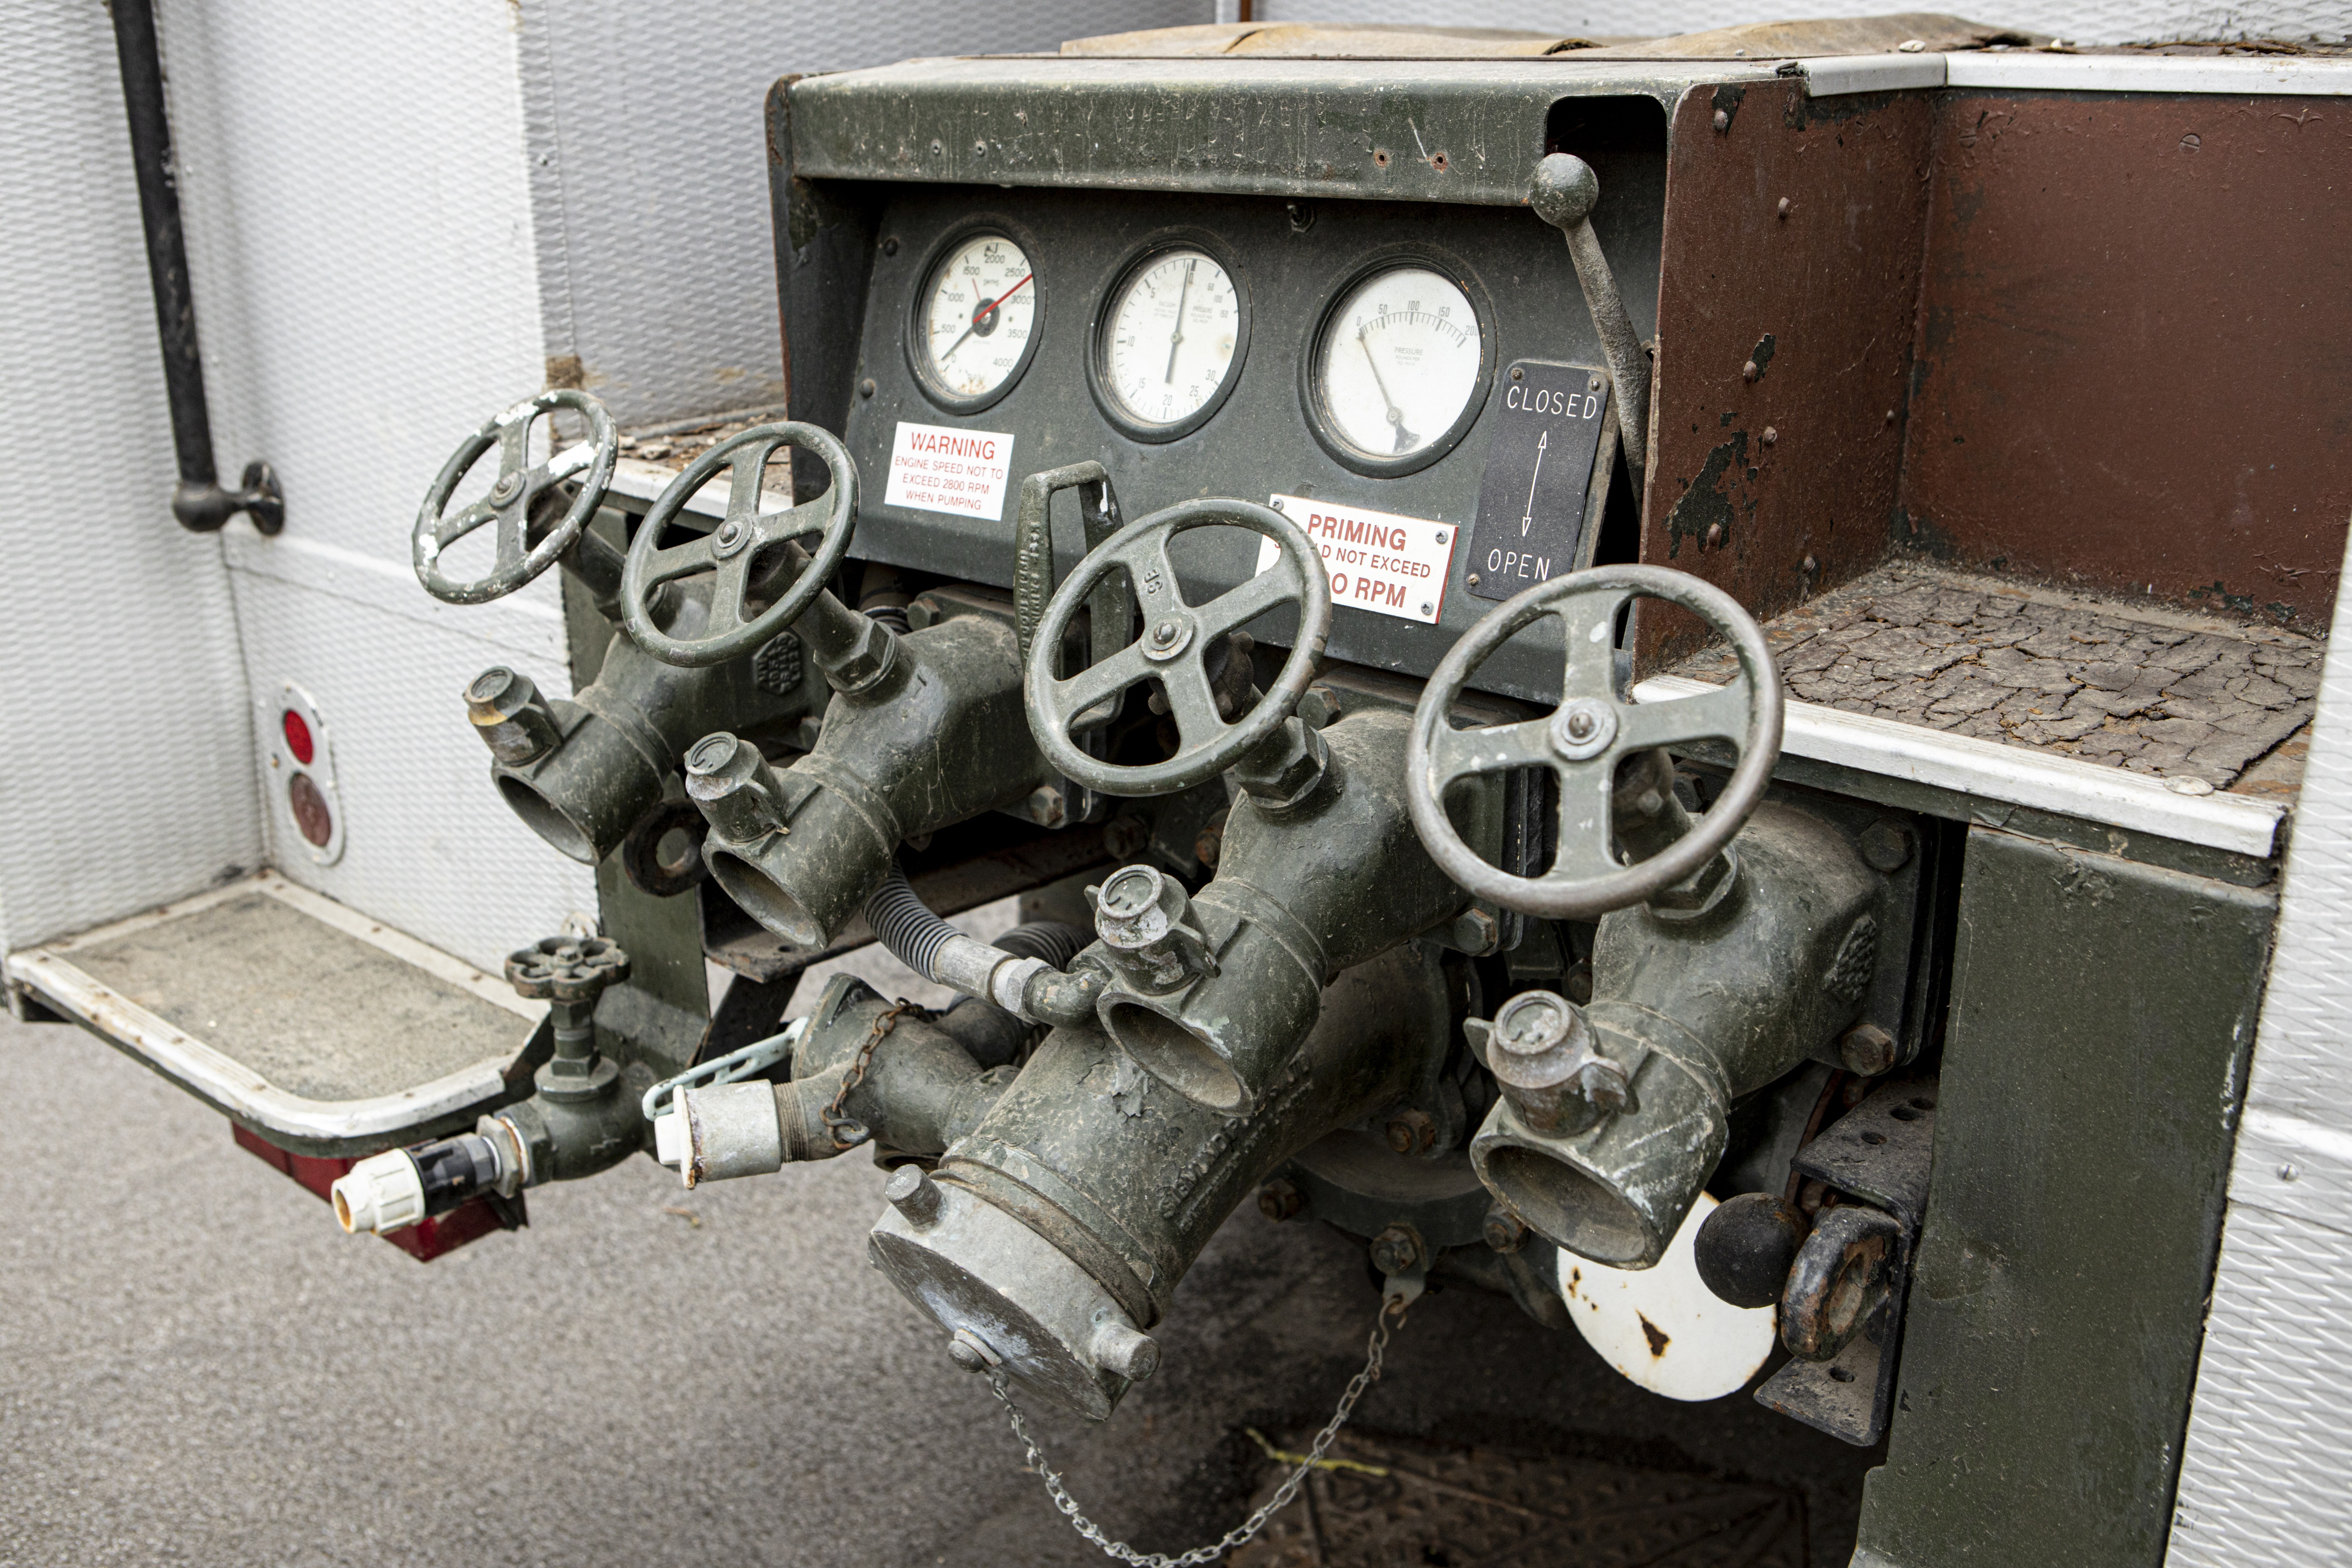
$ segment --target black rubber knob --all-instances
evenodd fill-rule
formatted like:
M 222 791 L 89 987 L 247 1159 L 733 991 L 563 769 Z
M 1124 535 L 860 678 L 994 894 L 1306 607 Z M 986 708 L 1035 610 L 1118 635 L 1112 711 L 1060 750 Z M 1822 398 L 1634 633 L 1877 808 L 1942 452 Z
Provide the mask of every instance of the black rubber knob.
M 1807 1231 L 1801 1215 L 1780 1197 L 1769 1193 L 1741 1194 L 1719 1205 L 1704 1223 L 1694 1243 L 1696 1267 L 1703 1281 L 1718 1298 L 1738 1308 L 1757 1308 L 1778 1302 Z

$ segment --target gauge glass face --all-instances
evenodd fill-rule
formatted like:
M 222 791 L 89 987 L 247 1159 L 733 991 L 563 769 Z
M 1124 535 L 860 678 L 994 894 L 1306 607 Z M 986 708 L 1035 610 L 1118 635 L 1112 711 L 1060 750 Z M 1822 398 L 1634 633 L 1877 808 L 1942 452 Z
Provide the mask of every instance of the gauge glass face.
M 1128 416 L 1146 425 L 1175 425 L 1196 414 L 1214 397 L 1233 365 L 1239 343 L 1241 308 L 1234 280 L 1217 261 L 1199 249 L 1182 248 L 1160 252 L 1127 277 L 1111 309 L 1102 350 L 1103 383 Z
M 1482 373 L 1482 342 L 1475 309 L 1460 286 L 1426 267 L 1406 264 L 1371 274 L 1349 289 L 1330 313 L 1315 369 L 1322 407 L 1331 430 L 1347 445 L 1375 459 L 1408 458 L 1444 437 L 1479 391 Z
M 956 243 L 940 258 L 926 284 L 921 313 L 925 363 L 940 390 L 955 398 L 981 397 L 999 390 L 1021 368 L 1035 323 L 1037 293 L 1029 260 L 1020 245 L 1002 234 L 980 231 Z

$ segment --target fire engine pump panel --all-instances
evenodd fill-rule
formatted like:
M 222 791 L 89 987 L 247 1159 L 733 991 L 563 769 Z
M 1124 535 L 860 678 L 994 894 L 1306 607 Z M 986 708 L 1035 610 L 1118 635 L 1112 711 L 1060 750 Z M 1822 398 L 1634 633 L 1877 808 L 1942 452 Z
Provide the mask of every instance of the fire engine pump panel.
M 598 930 L 517 933 L 505 979 L 548 1015 L 492 1093 L 296 1152 L 361 1158 L 332 1186 L 343 1226 L 393 1237 L 468 1213 L 516 1225 L 529 1190 L 647 1154 L 692 1187 L 854 1154 L 892 1173 L 866 1247 L 953 1359 L 1024 1401 L 1109 1420 L 1134 1382 L 1186 1375 L 1155 1339 L 1196 1256 L 1237 1211 L 1348 1234 L 1392 1305 L 1440 1284 L 1499 1292 L 1666 1397 L 1752 1397 L 1853 1445 L 1893 1444 L 1864 1508 L 1882 1546 L 1979 1506 L 1933 1458 L 1976 1431 L 2025 1454 L 2114 1443 L 2108 1397 L 2179 1432 L 2194 1364 L 2155 1373 L 2091 1325 L 2126 1300 L 2148 1345 L 2192 1348 L 2229 1138 L 2158 1108 L 2234 1093 L 2261 980 L 2281 816 L 2316 689 L 2326 609 L 2201 598 L 2200 546 L 2091 514 L 2104 563 L 2076 574 L 2063 544 L 2002 542 L 2000 459 L 1916 428 L 1969 413 L 1915 396 L 1914 315 L 1948 277 L 1927 189 L 1943 99 L 1893 45 L 1857 62 L 1540 51 L 1482 38 L 1331 37 L 1237 59 L 1214 28 L 1083 42 L 1055 58 L 946 59 L 778 82 L 765 110 L 790 407 L 684 437 L 625 437 L 589 391 L 553 389 L 488 417 L 432 480 L 413 533 L 422 589 L 466 607 L 561 574 L 573 669 L 486 668 L 449 702 L 488 750 L 486 784 L 557 854 L 598 868 Z M 936 1012 L 846 978 L 797 991 L 809 965 L 870 942 L 963 998 Z M 1923 462 L 1994 520 L 1949 538 L 1895 506 L 1896 470 Z M 2115 1540 L 2158 1530 L 2169 1459 L 2131 1459 Z M 2036 1334 L 2057 1384 L 2039 1405 L 1991 1402 Z M 2138 1225 L 2017 1218 L 2123 1191 Z M 1025 923 L 983 942 L 952 917 L 1017 893 Z M 1914 16 L 1945 51 L 1996 36 Z M 2094 1127 L 2067 1099 L 2119 1099 Z M 733 978 L 705 1008 L 705 958 Z

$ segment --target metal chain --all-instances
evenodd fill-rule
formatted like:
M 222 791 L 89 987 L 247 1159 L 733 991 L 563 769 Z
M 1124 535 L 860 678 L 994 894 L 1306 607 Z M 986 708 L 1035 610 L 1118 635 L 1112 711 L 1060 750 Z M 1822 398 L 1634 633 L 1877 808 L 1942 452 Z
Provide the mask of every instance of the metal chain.
M 837 1150 L 845 1151 L 864 1142 L 869 1134 L 863 1123 L 841 1116 L 846 1099 L 865 1079 L 873 1055 L 882 1039 L 894 1029 L 898 1018 L 909 1013 L 928 1017 L 928 1011 L 900 996 L 894 1005 L 878 1015 L 835 1094 L 821 1117 Z
M 1405 1302 L 1392 1297 L 1383 1304 L 1369 1341 L 1365 1365 L 1347 1385 L 1328 1423 L 1321 1429 L 1307 1454 L 1282 1482 L 1269 1501 L 1213 1544 L 1192 1549 L 1174 1558 L 1160 1552 L 1139 1553 L 1126 1542 L 1113 1541 L 1082 1513 L 1057 1473 L 1050 1468 L 1009 1392 L 1002 1367 L 989 1369 L 991 1389 L 1006 1409 L 1013 1432 L 1024 1443 L 1028 1467 L 1040 1476 L 1050 1498 L 1078 1534 L 1110 1557 L 1137 1568 L 1199 1568 L 1253 1540 L 1275 1515 L 1292 1501 L 1351 1415 L 1357 1401 L 1380 1376 L 1392 1316 L 1402 1325 Z

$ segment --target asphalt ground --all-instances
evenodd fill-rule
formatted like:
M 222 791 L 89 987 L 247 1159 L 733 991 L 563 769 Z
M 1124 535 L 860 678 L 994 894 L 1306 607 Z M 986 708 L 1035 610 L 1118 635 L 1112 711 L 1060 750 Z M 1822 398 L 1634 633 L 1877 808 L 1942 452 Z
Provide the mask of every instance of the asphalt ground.
M 940 1337 L 865 1260 L 864 1235 L 881 1207 L 882 1173 L 859 1156 L 683 1193 L 674 1174 L 638 1158 L 596 1179 L 533 1191 L 528 1230 L 488 1237 L 425 1266 L 374 1237 L 342 1236 L 324 1203 L 233 1144 L 226 1121 L 155 1074 L 78 1028 L 0 1022 L 0 1565 L 251 1564 L 846 1565 L 1100 1563 L 1048 1503 L 982 1383 L 951 1365 Z M 1360 1245 L 1314 1225 L 1272 1226 L 1246 1208 L 1213 1240 L 1160 1331 L 1165 1366 L 1098 1429 L 1041 1409 L 1033 1423 L 1076 1496 L 1108 1528 L 1146 1550 L 1179 1551 L 1222 1533 L 1272 1468 L 1242 1430 L 1311 1431 L 1359 1365 L 1376 1305 Z M 1573 1334 L 1545 1331 L 1505 1300 L 1457 1288 L 1417 1304 L 1357 1418 L 1365 1430 L 1770 1483 L 1801 1491 L 1812 1563 L 1844 1564 L 1868 1456 L 1763 1411 L 1744 1394 L 1696 1406 L 1660 1400 L 1618 1377 Z M 1586 1557 L 1521 1552 L 1522 1568 Z

